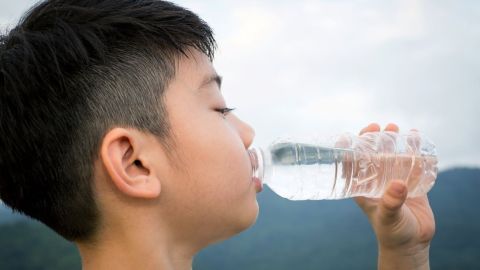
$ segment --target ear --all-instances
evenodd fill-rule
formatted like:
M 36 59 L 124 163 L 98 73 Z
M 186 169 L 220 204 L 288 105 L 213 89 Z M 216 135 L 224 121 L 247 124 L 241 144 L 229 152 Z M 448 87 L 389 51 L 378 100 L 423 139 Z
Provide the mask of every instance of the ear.
M 114 128 L 107 133 L 103 139 L 100 151 L 100 158 L 108 175 L 116 188 L 124 194 L 132 197 L 149 199 L 158 197 L 161 189 L 160 177 L 156 173 L 149 159 L 147 148 L 149 147 L 145 138 L 146 135 L 136 130 L 120 128 Z

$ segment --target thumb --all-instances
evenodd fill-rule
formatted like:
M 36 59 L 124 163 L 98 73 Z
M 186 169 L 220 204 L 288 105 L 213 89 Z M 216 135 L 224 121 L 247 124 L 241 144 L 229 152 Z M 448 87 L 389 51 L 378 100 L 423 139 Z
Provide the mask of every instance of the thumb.
M 401 215 L 401 208 L 407 197 L 407 188 L 404 182 L 399 180 L 393 180 L 390 184 L 382 198 L 379 207 L 379 215 L 381 222 L 385 225 L 389 225 L 394 223 L 400 219 Z

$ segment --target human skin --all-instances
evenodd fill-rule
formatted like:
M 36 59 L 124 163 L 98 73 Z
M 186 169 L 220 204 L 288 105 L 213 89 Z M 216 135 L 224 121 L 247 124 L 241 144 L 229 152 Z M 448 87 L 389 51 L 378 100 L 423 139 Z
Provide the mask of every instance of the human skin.
M 95 193 L 102 216 L 100 229 L 94 242 L 78 242 L 84 269 L 190 269 L 194 255 L 210 244 L 227 238 L 250 227 L 255 221 L 258 214 L 258 204 L 256 198 L 258 187 L 252 180 L 252 170 L 247 150 L 254 139 L 254 130 L 232 113 L 225 115 L 217 110 L 226 107 L 219 85 L 214 79 L 216 72 L 209 58 L 204 54 L 193 49 L 188 52 L 188 58 L 183 56 L 178 60 L 175 78 L 169 84 L 164 97 L 176 150 L 168 153 L 154 136 L 131 128 L 115 127 L 104 136 L 96 166 Z

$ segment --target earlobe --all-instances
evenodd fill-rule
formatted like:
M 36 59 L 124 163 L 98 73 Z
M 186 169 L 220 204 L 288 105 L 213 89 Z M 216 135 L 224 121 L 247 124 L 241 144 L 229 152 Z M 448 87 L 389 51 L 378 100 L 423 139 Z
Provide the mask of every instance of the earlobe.
M 104 136 L 100 152 L 100 157 L 109 178 L 117 189 L 124 194 L 128 196 L 133 197 L 149 199 L 158 197 L 161 190 L 161 185 L 159 177 L 155 172 L 148 159 L 149 158 L 146 150 L 144 140 L 142 138 L 143 134 L 137 131 L 123 128 L 116 128 L 111 130 Z

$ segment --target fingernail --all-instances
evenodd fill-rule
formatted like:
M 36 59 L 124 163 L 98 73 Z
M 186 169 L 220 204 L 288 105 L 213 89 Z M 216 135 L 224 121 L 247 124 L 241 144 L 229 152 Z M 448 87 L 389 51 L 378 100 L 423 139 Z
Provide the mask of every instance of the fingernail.
M 393 182 L 392 185 L 392 189 L 395 194 L 395 195 L 400 196 L 402 196 L 405 191 L 405 187 L 402 183 L 398 182 Z

